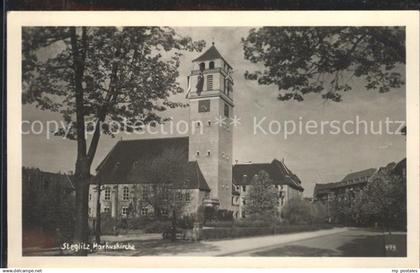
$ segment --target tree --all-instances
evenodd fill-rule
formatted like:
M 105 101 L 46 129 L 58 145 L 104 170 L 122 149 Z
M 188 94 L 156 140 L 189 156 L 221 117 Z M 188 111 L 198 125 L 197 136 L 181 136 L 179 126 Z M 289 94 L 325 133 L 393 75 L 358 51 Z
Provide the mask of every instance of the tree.
M 400 87 L 404 82 L 398 70 L 398 66 L 405 64 L 405 32 L 403 27 L 263 27 L 258 29 L 251 29 L 247 37 L 242 39 L 245 58 L 253 63 L 262 65 L 265 69 L 245 73 L 245 79 L 257 80 L 260 85 L 276 85 L 281 92 L 277 98 L 282 101 L 291 100 L 304 101 L 304 94 L 315 93 L 321 93 L 323 98 L 341 102 L 341 93 L 352 90 L 350 82 L 353 78 L 364 81 L 367 90 L 377 90 L 381 93 L 387 92 L 394 88 Z
M 401 176 L 394 175 L 389 172 L 384 172 L 376 177 L 373 181 L 369 182 L 365 189 L 360 194 L 356 199 L 353 208 L 353 214 L 358 216 L 359 221 L 366 224 L 379 223 L 384 229 L 388 230 L 391 227 L 405 228 L 407 223 L 406 182 Z
M 97 149 L 101 133 L 114 135 L 120 131 L 132 132 L 137 129 L 139 124 L 165 121 L 158 113 L 168 108 L 183 106 L 182 103 L 171 101 L 170 96 L 184 91 L 176 81 L 181 50 L 202 50 L 204 41 L 194 42 L 191 38 L 178 36 L 173 29 L 156 27 L 24 27 L 22 33 L 22 49 L 23 103 L 32 103 L 41 109 L 60 113 L 69 129 L 60 128 L 55 134 L 77 141 L 77 156 L 74 175 L 76 182 L 76 207 L 75 242 L 84 242 L 88 241 L 88 194 L 91 165 Z M 41 58 L 41 49 L 50 53 L 46 58 Z M 88 147 L 86 134 L 92 132 L 92 137 Z
M 276 215 L 278 204 L 278 199 L 279 197 L 272 180 L 270 178 L 268 173 L 264 171 L 260 171 L 257 175 L 253 177 L 248 193 L 245 198 L 245 203 L 244 210 L 246 215 L 253 216 L 260 216 L 275 217 Z
M 312 217 L 311 212 L 312 214 L 312 209 L 309 203 L 299 197 L 296 197 L 289 200 L 284 207 L 282 211 L 282 217 L 292 224 L 307 224 L 311 222 L 312 221 Z
M 179 214 L 185 205 L 184 198 L 182 190 L 184 188 L 184 183 L 187 178 L 188 167 L 188 163 L 185 159 L 187 158 L 186 152 L 183 149 L 175 148 L 170 148 L 153 158 L 145 158 L 136 163 L 136 167 L 129 173 L 129 179 L 133 179 L 135 181 L 147 181 L 147 184 L 140 184 L 136 191 L 136 196 L 141 196 L 139 198 L 142 207 L 143 206 L 151 205 L 154 210 L 155 216 L 159 218 L 161 209 L 164 209 L 173 213 L 175 210 L 175 214 Z

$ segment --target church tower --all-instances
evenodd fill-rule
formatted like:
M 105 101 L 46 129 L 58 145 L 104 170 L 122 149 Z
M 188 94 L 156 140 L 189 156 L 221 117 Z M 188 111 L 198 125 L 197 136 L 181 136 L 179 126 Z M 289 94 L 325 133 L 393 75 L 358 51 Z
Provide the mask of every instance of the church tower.
M 232 93 L 233 80 L 231 76 L 232 68 L 221 55 L 216 48 L 213 43 L 211 47 L 199 57 L 193 60 L 193 67 L 188 79 L 188 86 L 187 97 L 189 101 L 190 109 L 190 120 L 194 128 L 190 129 L 189 144 L 189 161 L 197 161 L 204 176 L 211 190 L 210 195 L 211 199 L 206 201 L 213 205 L 217 205 L 222 209 L 231 209 L 232 187 L 232 155 L 233 129 L 231 123 L 234 105 Z

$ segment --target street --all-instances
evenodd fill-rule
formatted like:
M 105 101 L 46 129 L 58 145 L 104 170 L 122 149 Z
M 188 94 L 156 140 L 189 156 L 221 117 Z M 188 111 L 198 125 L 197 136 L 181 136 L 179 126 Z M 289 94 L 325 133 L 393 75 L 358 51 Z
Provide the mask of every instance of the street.
M 278 257 L 291 256 L 312 257 L 328 256 L 347 257 L 380 257 L 395 256 L 397 257 L 406 256 L 406 233 L 401 233 L 385 234 L 379 231 L 375 231 L 367 229 L 349 228 L 337 228 L 330 230 L 323 230 L 319 231 L 254 237 L 215 241 L 187 242 L 165 243 L 159 242 L 151 243 L 136 244 L 138 251 L 130 254 L 134 256 L 152 255 L 199 256 L 257 256 Z
M 350 257 L 401 257 L 406 256 L 406 235 L 403 233 L 394 233 L 390 235 L 368 230 L 358 229 L 352 229 L 345 232 L 296 241 L 275 246 L 267 247 L 263 249 L 254 250 L 233 254 L 236 256 L 265 256 L 278 257 L 291 256 L 314 257 L 327 256 Z
M 400 257 L 406 256 L 406 248 L 407 244 L 406 233 L 400 232 L 385 233 L 376 230 L 357 228 L 333 228 L 333 229 L 285 234 L 221 240 L 195 242 L 180 240 L 173 242 L 166 240 L 162 240 L 160 234 L 152 234 L 108 236 L 103 236 L 106 242 L 113 243 L 117 242 L 134 244 L 135 250 L 106 251 L 99 251 L 89 254 L 89 256 L 211 256 L 226 256 L 297 257 Z M 27 249 L 23 255 L 38 256 L 73 255 L 70 253 L 61 253 L 56 249 Z

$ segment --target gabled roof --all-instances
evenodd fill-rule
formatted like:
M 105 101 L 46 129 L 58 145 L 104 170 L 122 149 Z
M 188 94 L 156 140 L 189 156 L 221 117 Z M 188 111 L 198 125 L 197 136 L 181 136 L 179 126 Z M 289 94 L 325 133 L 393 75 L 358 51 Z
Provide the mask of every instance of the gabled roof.
M 406 168 L 406 158 L 403 159 L 395 165 L 392 171 L 392 173 L 396 175 L 400 175 L 402 176 L 404 172 L 403 170 L 407 169 Z
M 185 183 L 182 186 L 183 189 L 199 189 L 205 191 L 210 191 L 210 189 L 202 173 L 198 163 L 196 162 L 198 161 L 189 161 L 187 166 L 186 177 Z
M 229 67 L 231 67 L 229 64 L 222 56 L 216 48 L 213 42 L 213 45 L 206 51 L 200 56 L 193 60 L 193 62 L 206 61 L 218 59 L 222 59 Z
M 371 168 L 369 169 L 368 169 L 351 173 L 345 176 L 342 180 L 342 182 L 352 181 L 353 180 L 361 178 L 369 177 L 373 175 L 376 171 L 376 168 Z
M 30 168 L 22 167 L 22 182 L 25 183 L 27 182 L 30 183 L 36 182 L 35 183 L 47 182 L 55 184 L 57 186 L 70 190 L 75 190 L 75 183 L 73 175 L 71 175 L 60 173 L 55 173 L 44 171 L 39 170 L 41 169 L 35 168 Z
M 368 178 L 369 178 L 373 175 L 374 175 L 377 169 L 373 168 L 372 168 L 364 170 L 355 172 L 354 172 L 347 175 L 339 182 L 327 183 L 319 184 L 315 184 L 314 193 L 314 195 L 331 191 L 331 190 L 341 188 L 348 187 L 360 184 L 364 184 L 368 182 Z
M 340 182 L 333 182 L 331 183 L 315 184 L 314 193 L 314 195 L 325 193 L 331 192 L 330 191 L 333 189 L 337 188 Z
M 275 159 L 270 163 L 264 163 L 242 164 L 237 164 L 233 166 L 233 183 L 237 185 L 250 185 L 252 181 L 253 177 L 261 171 L 267 172 L 275 185 L 287 185 L 299 191 L 303 191 L 300 179 L 287 168 L 284 163 Z
M 154 183 L 150 181 L 143 181 L 139 179 L 132 179 L 133 171 L 137 162 L 151 161 L 171 149 L 175 149 L 179 151 L 180 157 L 178 161 L 186 163 L 185 174 L 185 179 L 179 182 L 180 188 L 189 189 L 198 189 L 211 191 L 203 175 L 197 162 L 188 160 L 189 137 L 178 137 L 176 138 L 167 138 L 147 139 L 119 141 L 112 149 L 102 162 L 98 165 L 96 178 L 100 179 L 102 184 L 119 184 Z M 162 173 L 166 170 L 162 168 Z

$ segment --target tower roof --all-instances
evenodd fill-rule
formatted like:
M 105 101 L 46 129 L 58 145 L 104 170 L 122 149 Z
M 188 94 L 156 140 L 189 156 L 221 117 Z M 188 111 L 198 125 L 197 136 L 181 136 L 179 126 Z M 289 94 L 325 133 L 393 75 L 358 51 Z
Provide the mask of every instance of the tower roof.
M 225 60 L 219 52 L 214 45 L 214 43 L 212 43 L 212 46 L 200 56 L 192 61 L 194 62 L 203 61 L 207 61 L 217 59 L 221 59 L 231 68 L 232 68 L 229 63 Z

